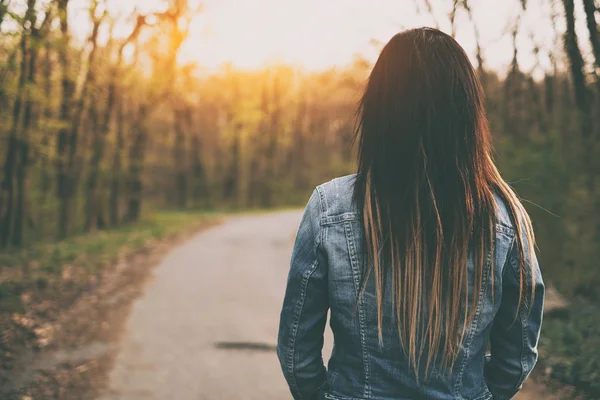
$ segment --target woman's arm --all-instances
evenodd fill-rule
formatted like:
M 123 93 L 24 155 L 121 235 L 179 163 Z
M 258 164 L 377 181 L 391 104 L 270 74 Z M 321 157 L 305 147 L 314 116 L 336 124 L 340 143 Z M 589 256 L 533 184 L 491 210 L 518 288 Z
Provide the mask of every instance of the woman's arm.
M 544 286 L 538 263 L 536 258 L 530 259 L 528 249 L 525 248 L 526 260 L 534 276 L 534 299 L 532 305 L 528 305 L 531 275 L 527 276 L 527 281 L 519 309 L 519 292 L 520 288 L 519 271 L 519 258 L 516 242 L 513 238 L 512 248 L 509 252 L 503 272 L 502 287 L 502 297 L 499 310 L 495 317 L 490 335 L 491 355 L 486 361 L 485 370 L 485 377 L 487 385 L 493 395 L 494 400 L 503 400 L 512 398 L 521 388 L 523 383 L 529 375 L 537 361 L 537 347 L 542 320 L 544 297 Z M 517 308 L 520 312 L 517 317 Z
M 327 374 L 322 358 L 323 336 L 328 310 L 328 266 L 321 250 L 322 228 L 320 222 L 323 211 L 319 192 L 315 189 L 308 203 L 298 231 L 295 243 L 280 322 L 277 351 L 283 372 L 294 398 L 305 400 L 315 398 L 319 391 L 327 387 Z

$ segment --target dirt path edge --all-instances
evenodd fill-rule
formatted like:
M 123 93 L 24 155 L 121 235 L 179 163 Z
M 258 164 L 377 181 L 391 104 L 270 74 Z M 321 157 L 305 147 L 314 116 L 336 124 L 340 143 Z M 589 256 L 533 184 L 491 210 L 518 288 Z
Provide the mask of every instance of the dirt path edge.
M 22 334 L 28 337 L 14 347 L 16 361 L 8 371 L 0 362 L 4 377 L 0 393 L 0 398 L 8 400 L 32 400 L 43 399 L 80 400 L 96 398 L 105 387 L 107 375 L 113 363 L 120 335 L 134 300 L 139 296 L 152 274 L 153 269 L 173 249 L 194 235 L 223 222 L 215 218 L 202 224 L 162 239 L 128 257 L 126 261 L 106 268 L 102 273 L 101 283 L 65 309 L 61 310 L 44 321 L 36 321 L 35 327 L 22 326 Z M 41 340 L 44 347 L 36 346 Z

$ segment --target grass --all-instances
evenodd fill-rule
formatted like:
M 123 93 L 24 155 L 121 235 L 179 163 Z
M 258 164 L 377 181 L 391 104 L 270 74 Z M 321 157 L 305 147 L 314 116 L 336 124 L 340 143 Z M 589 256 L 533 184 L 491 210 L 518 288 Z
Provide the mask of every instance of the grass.
M 573 387 L 581 399 L 600 399 L 600 325 L 597 320 L 600 313 L 600 305 L 592 300 L 581 297 L 574 299 L 569 306 L 566 314 L 559 318 L 546 318 L 543 325 L 540 341 L 540 359 L 554 381 Z
M 101 273 L 105 267 L 116 264 L 125 258 L 148 248 L 158 241 L 176 233 L 200 227 L 213 222 L 221 215 L 217 213 L 159 211 L 148 216 L 138 223 L 114 229 L 101 231 L 90 234 L 74 236 L 59 242 L 36 243 L 21 249 L 10 250 L 0 253 L 0 314 L 24 312 L 23 297 L 44 299 L 69 294 L 74 295 L 82 290 Z
M 221 207 L 217 210 L 213 211 L 214 215 L 231 215 L 235 216 L 254 215 L 261 215 L 289 211 L 294 211 L 303 210 L 306 204 L 300 204 L 298 205 L 287 205 L 275 206 L 267 208 L 261 207 L 240 208 L 232 207 Z

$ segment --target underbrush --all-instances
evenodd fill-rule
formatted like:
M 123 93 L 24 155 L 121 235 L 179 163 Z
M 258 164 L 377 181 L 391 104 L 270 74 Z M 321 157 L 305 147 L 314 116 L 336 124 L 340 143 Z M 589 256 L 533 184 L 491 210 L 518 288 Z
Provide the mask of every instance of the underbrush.
M 573 388 L 574 398 L 585 399 L 600 399 L 600 303 L 596 294 L 584 287 L 580 287 L 575 298 L 571 300 L 567 308 L 548 315 L 545 319 L 540 340 L 540 363 L 550 380 Z M 598 283 L 585 285 L 589 288 L 598 287 Z
M 162 240 L 178 233 L 197 229 L 214 222 L 219 218 L 213 214 L 185 212 L 159 211 L 147 217 L 138 223 L 114 229 L 101 231 L 90 234 L 75 236 L 59 242 L 39 242 L 20 249 L 9 250 L 0 253 L 0 356 L 9 351 L 10 331 L 17 325 L 27 325 L 27 316 L 32 314 L 41 319 L 50 319 L 62 309 L 66 308 L 82 295 L 91 291 L 101 283 L 105 270 L 109 267 L 117 269 L 131 257 L 147 251 Z

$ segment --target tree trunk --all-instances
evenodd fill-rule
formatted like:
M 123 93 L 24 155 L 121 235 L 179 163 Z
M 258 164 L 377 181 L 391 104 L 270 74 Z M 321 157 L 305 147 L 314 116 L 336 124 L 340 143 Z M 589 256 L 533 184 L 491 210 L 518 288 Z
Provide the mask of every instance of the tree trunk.
M 306 142 L 305 144 L 307 108 L 307 97 L 305 93 L 301 93 L 300 96 L 297 111 L 293 138 L 293 145 L 291 149 L 290 162 L 290 170 L 294 187 L 299 188 L 304 188 L 307 184 L 306 179 L 305 150 Z
M 68 0 L 58 0 L 58 11 L 60 22 L 60 27 L 62 38 L 62 42 L 59 47 L 59 61 L 62 67 L 62 94 L 59 117 L 63 125 L 60 129 L 57 136 L 57 196 L 59 201 L 58 210 L 58 239 L 64 239 L 69 233 L 70 217 L 69 213 L 70 199 L 68 187 L 69 176 L 66 158 L 68 148 L 70 115 L 72 98 L 75 88 L 74 82 L 70 74 L 70 61 L 68 56 L 70 39 L 68 23 Z
M 126 221 L 130 223 L 139 220 L 141 214 L 143 187 L 143 173 L 145 158 L 145 153 L 147 141 L 147 132 L 146 121 L 148 114 L 148 105 L 141 105 L 138 117 L 134 131 L 136 135 L 129 151 L 129 195 L 128 206 L 126 216 Z
M 592 164 L 588 172 L 591 182 L 587 184 L 594 190 L 590 193 L 595 200 L 595 214 L 600 213 L 600 196 L 595 194 L 596 186 L 595 177 L 598 176 L 599 165 L 597 161 L 597 142 L 600 135 L 600 78 L 596 73 L 596 91 L 594 107 L 596 111 L 595 118 L 595 131 L 590 133 L 589 142 L 589 157 Z M 597 22 L 596 23 L 595 15 L 598 10 L 594 0 L 583 0 L 584 8 L 586 15 L 586 20 L 596 69 L 600 68 L 600 39 Z M 596 227 L 596 237 L 600 239 L 600 220 Z
M 11 239 L 13 246 L 22 246 L 23 240 L 27 197 L 28 181 L 27 172 L 29 161 L 29 137 L 30 131 L 33 121 L 33 112 L 34 98 L 33 89 L 36 84 L 36 71 L 39 40 L 38 32 L 35 27 L 35 18 L 33 15 L 30 19 L 32 33 L 29 47 L 29 58 L 28 73 L 22 132 L 19 144 L 19 160 L 17 168 L 17 195 L 14 225 Z M 31 4 L 32 11 L 35 5 L 35 0 L 30 0 Z
M 265 161 L 267 165 L 266 175 L 267 179 L 263 200 L 263 205 L 269 207 L 274 205 L 274 183 L 277 177 L 277 164 L 278 158 L 276 157 L 279 140 L 281 117 L 281 79 L 277 74 L 274 79 L 273 88 L 271 99 L 272 108 L 269 117 L 268 132 L 267 136 L 268 140 L 266 148 Z
M 52 85 L 52 71 L 53 65 L 51 57 L 51 50 L 50 45 L 47 45 L 45 51 L 45 64 L 44 73 L 45 79 L 44 92 L 45 96 L 44 98 L 45 104 L 44 115 L 44 119 L 47 125 L 53 118 L 53 113 L 51 105 Z M 49 162 L 49 157 L 44 150 L 41 162 L 40 202 L 42 207 L 46 204 L 49 193 L 50 195 L 52 181 L 51 178 Z M 50 138 L 53 132 L 49 132 L 49 128 L 45 127 L 41 141 L 41 148 L 45 150 L 50 146 Z M 46 219 L 45 210 L 42 210 L 38 219 L 38 224 L 40 231 L 44 231 L 45 221 Z
M 519 120 L 518 121 L 517 115 L 519 108 L 518 102 L 520 101 L 521 95 L 520 87 L 521 85 L 521 73 L 518 61 L 518 50 L 516 40 L 518 33 L 518 24 L 516 24 L 512 34 L 513 55 L 510 69 L 504 83 L 504 91 L 503 114 L 504 130 L 506 134 L 519 137 L 521 136 Z
M 532 103 L 534 110 L 535 121 L 538 129 L 543 133 L 548 131 L 548 125 L 544 113 L 544 107 L 541 96 L 539 92 L 539 89 L 534 80 L 530 75 L 527 79 L 527 84 L 529 89 L 529 93 L 531 97 Z
M 95 228 L 104 228 L 103 219 L 101 207 L 102 203 L 97 190 L 100 174 L 101 164 L 104 152 L 104 137 L 106 133 L 98 124 L 98 113 L 96 107 L 96 94 L 90 95 L 89 115 L 91 130 L 93 137 L 92 155 L 90 159 L 90 171 L 86 185 L 86 202 L 85 209 L 86 217 L 84 225 L 85 231 L 89 231 Z
M 69 198 L 68 202 L 71 203 L 77 192 L 77 186 L 81 173 L 81 169 L 77 167 L 77 154 L 79 138 L 85 111 L 85 106 L 88 101 L 94 98 L 93 92 L 96 79 L 95 61 L 97 50 L 97 41 L 98 33 L 102 18 L 94 18 L 93 23 L 92 32 L 89 40 L 92 45 L 87 62 L 88 69 L 83 81 L 81 92 L 74 105 L 74 110 L 70 133 L 68 136 L 68 150 L 67 155 L 68 171 L 67 197 Z M 92 123 L 92 128 L 97 128 L 97 111 L 93 108 L 97 106 L 94 101 L 89 101 L 91 111 L 93 115 L 89 115 L 95 120 Z M 90 221 L 86 220 L 85 229 L 89 230 L 92 219 L 88 213 L 87 216 Z M 94 16 L 97 3 L 92 3 L 91 15 Z M 98 164 L 92 164 L 92 169 L 98 169 Z M 87 204 L 93 208 L 93 199 Z
M 74 84 L 69 74 L 67 53 L 69 40 L 67 6 L 69 0 L 58 0 L 58 7 L 63 41 L 60 53 L 60 61 L 63 67 L 63 95 L 61 106 L 60 120 L 66 125 L 59 132 L 57 142 L 57 190 L 59 199 L 58 222 L 58 235 L 60 239 L 64 238 L 69 235 L 70 217 L 70 211 L 76 191 L 80 173 L 76 166 L 76 159 L 78 143 L 78 138 L 83 116 L 84 107 L 90 88 L 93 84 L 95 79 L 94 73 L 98 31 L 103 18 L 95 18 L 95 12 L 98 4 L 94 2 L 90 11 L 93 21 L 92 33 L 89 40 L 93 44 L 87 60 L 88 69 L 83 81 L 81 94 L 73 103 Z
M 580 113 L 580 128 L 582 139 L 582 167 L 586 174 L 586 184 L 590 194 L 594 194 L 594 181 L 591 167 L 593 146 L 590 140 L 592 132 L 592 117 L 590 107 L 590 98 L 584 75 L 584 63 L 578 43 L 575 29 L 574 0 L 563 0 L 565 11 L 566 26 L 567 26 L 564 39 L 566 52 L 569 60 L 569 64 L 574 87 L 574 91 L 575 101 Z
M 232 84 L 232 91 L 231 95 L 232 99 L 227 111 L 227 124 L 231 131 L 232 140 L 230 149 L 231 158 L 227 166 L 223 186 L 223 196 L 225 200 L 240 207 L 240 173 L 241 151 L 241 132 L 243 127 L 238 115 L 236 114 L 240 98 L 240 80 L 234 77 Z
M 13 220 L 13 191 L 14 193 L 13 178 L 14 166 L 17 162 L 18 142 L 14 128 L 12 128 L 9 138 L 4 168 L 4 180 L 2 183 L 2 201 L 1 205 L 3 206 L 0 224 L 0 248 L 5 246 L 9 243 Z
M 124 150 L 124 126 L 125 122 L 124 105 L 123 95 L 121 94 L 117 110 L 116 127 L 116 145 L 113 156 L 111 175 L 111 180 L 109 200 L 109 217 L 111 226 L 117 226 L 120 222 L 119 202 L 120 198 L 120 188 L 122 169 L 122 157 L 121 155 Z
M 111 226 L 117 226 L 120 222 L 120 214 L 119 210 L 120 192 L 122 168 L 122 153 L 124 149 L 124 126 L 125 122 L 124 109 L 125 106 L 123 89 L 118 93 L 120 97 L 117 97 L 117 85 L 121 76 L 122 63 L 124 48 L 131 42 L 137 38 L 146 22 L 145 16 L 137 16 L 136 24 L 130 35 L 121 43 L 118 49 L 118 59 L 109 82 L 107 103 L 102 124 L 102 131 L 106 137 L 110 130 L 110 121 L 115 107 L 117 107 L 116 126 L 116 147 L 113 155 L 109 199 L 109 222 Z
M 22 245 L 23 241 L 26 207 L 28 184 L 27 170 L 29 159 L 29 141 L 24 137 L 20 140 L 19 153 L 20 158 L 16 174 L 17 181 L 16 206 L 13 230 L 11 237 L 11 242 L 13 246 L 18 247 Z
M 223 185 L 223 195 L 225 200 L 237 203 L 239 191 L 238 192 L 239 184 L 239 177 L 240 169 L 239 171 L 240 159 L 240 133 L 239 133 L 241 126 L 236 123 L 233 128 L 233 142 L 231 148 L 231 158 Z
M 209 201 L 207 179 L 202 157 L 202 142 L 197 132 L 194 132 L 191 139 L 191 146 L 192 150 L 191 154 L 192 158 L 191 163 L 192 174 L 191 181 L 193 182 L 192 191 L 194 202 L 199 202 L 201 208 L 210 206 Z
M 555 95 L 554 91 L 555 83 L 555 79 L 556 79 L 554 75 L 545 75 L 544 80 L 544 85 L 545 89 L 544 96 L 545 109 L 548 116 L 553 116 L 554 112 L 555 102 Z
M 263 77 L 264 80 L 261 92 L 261 101 L 260 108 L 262 116 L 259 128 L 258 134 L 253 137 L 252 156 L 249 170 L 250 180 L 250 204 L 253 206 L 263 206 L 264 195 L 267 190 L 266 179 L 266 173 L 265 146 L 264 142 L 269 132 L 268 130 L 269 104 L 270 98 L 269 94 L 267 77 Z
M 600 40 L 597 22 L 596 23 L 595 15 L 597 8 L 594 0 L 583 0 L 584 8 L 586 15 L 586 19 L 589 35 L 591 45 L 594 56 L 596 68 L 600 68 Z M 598 80 L 597 83 L 600 89 L 600 80 Z
M 110 123 L 114 112 L 113 111 L 117 102 L 117 88 L 121 74 L 123 54 L 125 46 L 137 37 L 145 23 L 145 17 L 138 17 L 136 24 L 131 34 L 119 45 L 116 65 L 113 67 L 108 86 L 108 91 L 107 102 L 99 130 L 94 133 L 94 151 L 91 164 L 92 168 L 88 181 L 88 210 L 87 215 L 91 225 L 95 218 L 97 223 L 102 221 L 99 217 L 102 207 L 102 203 L 97 197 L 99 168 L 106 144 L 106 138 L 110 132 Z M 119 197 L 121 166 L 121 152 L 123 148 L 123 126 L 124 122 L 123 109 L 123 103 L 122 100 L 119 105 L 117 120 L 116 139 L 116 149 L 113 157 L 109 199 L 109 222 L 111 226 L 115 226 L 119 224 Z
M 176 206 L 182 209 L 186 208 L 187 202 L 187 194 L 188 190 L 187 183 L 185 147 L 185 134 L 183 126 L 185 115 L 185 110 L 175 109 L 174 134 L 175 132 L 173 153 L 175 172 L 175 202 Z
M 0 247 L 5 247 L 9 243 L 13 229 L 14 215 L 14 180 L 17 167 L 19 154 L 21 147 L 19 141 L 19 130 L 22 123 L 23 111 L 23 103 L 26 102 L 27 92 L 26 85 L 28 74 L 27 75 L 28 61 L 28 33 L 23 32 L 20 45 L 21 47 L 21 57 L 18 82 L 15 101 L 12 114 L 12 124 L 9 136 L 4 166 L 4 177 L 0 191 Z M 26 13 L 30 14 L 29 9 Z

